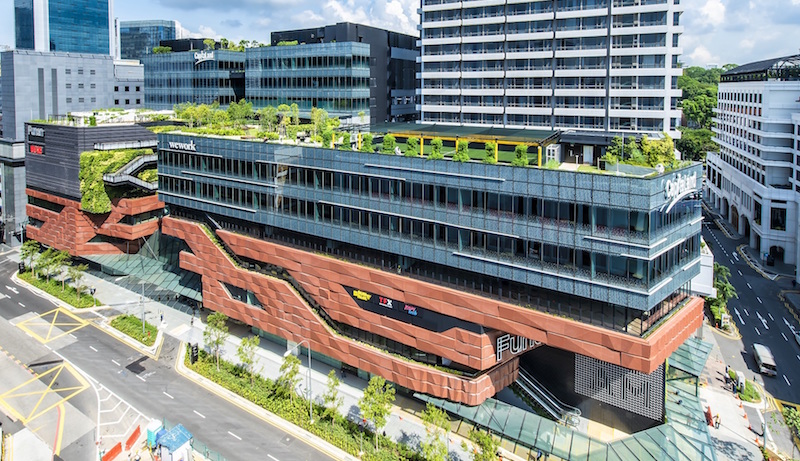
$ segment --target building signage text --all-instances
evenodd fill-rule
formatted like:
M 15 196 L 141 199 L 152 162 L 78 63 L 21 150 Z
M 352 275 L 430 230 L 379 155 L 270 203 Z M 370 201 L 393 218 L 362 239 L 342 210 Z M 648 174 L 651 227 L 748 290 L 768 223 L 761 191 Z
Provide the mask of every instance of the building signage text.
M 196 152 L 197 150 L 194 141 L 187 142 L 172 142 L 172 141 L 168 144 L 170 149 L 171 149 Z
M 386 308 L 393 309 L 392 300 L 388 298 L 384 297 L 379 297 L 379 305 Z
M 697 173 L 690 174 L 692 175 L 679 173 L 674 179 L 666 180 L 664 188 L 664 194 L 667 201 L 667 206 L 665 212 L 669 212 L 675 205 L 679 201 L 686 196 L 697 191 Z
M 370 302 L 371 304 L 375 304 L 383 308 L 395 310 L 395 306 L 403 306 L 402 310 L 397 311 L 404 312 L 411 316 L 418 316 L 420 313 L 416 306 L 405 303 L 383 296 L 379 296 L 357 289 L 350 289 L 353 297 L 358 300 L 364 302 Z
M 35 145 L 31 144 L 30 146 L 29 144 L 29 152 L 32 154 L 43 155 L 44 153 L 44 148 L 43 146 Z
M 360 290 L 354 290 L 353 292 L 353 296 L 363 301 L 369 301 L 372 297 L 372 295 Z
M 513 355 L 519 354 L 535 347 L 541 344 L 540 342 L 531 340 L 521 336 L 514 336 L 510 334 L 506 334 L 498 337 L 496 341 L 496 357 L 498 362 L 503 359 L 503 354 L 506 350 Z
M 418 315 L 417 308 L 416 306 L 408 305 L 410 304 L 405 304 L 404 309 L 409 315 L 416 316 Z
M 32 126 L 28 126 L 28 134 L 29 136 L 40 137 L 45 137 L 45 131 L 43 128 L 39 127 Z
M 205 61 L 211 61 L 215 60 L 215 53 L 212 51 L 199 51 L 194 53 L 195 65 Z

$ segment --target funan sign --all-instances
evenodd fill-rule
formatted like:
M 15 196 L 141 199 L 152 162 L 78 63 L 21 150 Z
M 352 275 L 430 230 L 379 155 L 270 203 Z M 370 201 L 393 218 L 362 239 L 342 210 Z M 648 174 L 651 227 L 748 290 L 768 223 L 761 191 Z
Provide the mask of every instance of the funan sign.
M 28 126 L 28 134 L 29 136 L 40 137 L 45 137 L 45 131 L 44 129 L 40 127 Z
M 197 150 L 194 141 L 187 142 L 174 142 L 170 141 L 168 145 L 170 149 L 171 149 L 196 152 Z
M 202 62 L 207 61 L 211 61 L 215 60 L 215 53 L 212 51 L 199 51 L 194 53 L 195 65 L 197 65 Z
M 680 200 L 686 196 L 697 191 L 697 174 L 696 172 L 690 175 L 678 173 L 674 179 L 666 180 L 664 188 L 665 199 L 669 202 L 665 212 L 669 212 L 674 205 Z
M 541 344 L 540 342 L 531 340 L 521 336 L 513 336 L 510 334 L 505 334 L 505 335 L 498 337 L 496 341 L 496 357 L 498 362 L 502 360 L 503 356 L 503 352 L 507 351 L 514 355 L 520 354 Z

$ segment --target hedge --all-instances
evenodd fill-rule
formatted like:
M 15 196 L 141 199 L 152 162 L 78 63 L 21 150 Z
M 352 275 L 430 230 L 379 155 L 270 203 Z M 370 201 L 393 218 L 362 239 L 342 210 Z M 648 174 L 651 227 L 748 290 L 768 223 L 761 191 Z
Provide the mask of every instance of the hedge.
M 115 317 L 111 322 L 110 325 L 123 333 L 147 346 L 152 346 L 155 342 L 157 334 L 157 328 L 153 325 L 145 321 L 145 335 L 142 334 L 142 323 L 139 317 L 131 315 L 126 314 Z
M 62 291 L 62 282 L 51 277 L 49 283 L 46 278 L 38 277 L 34 277 L 29 270 L 17 274 L 20 279 L 77 308 L 84 308 L 99 305 L 99 302 L 84 289 L 81 293 L 80 298 L 78 298 L 76 289 L 67 283 Z

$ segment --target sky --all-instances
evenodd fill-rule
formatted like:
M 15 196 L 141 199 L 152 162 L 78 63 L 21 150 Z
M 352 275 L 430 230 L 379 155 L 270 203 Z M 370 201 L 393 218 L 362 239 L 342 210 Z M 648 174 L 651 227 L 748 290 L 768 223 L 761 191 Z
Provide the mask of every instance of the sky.
M 115 14 L 120 20 L 171 19 L 177 20 L 194 36 L 219 38 L 224 37 L 237 42 L 242 39 L 268 42 L 271 31 L 321 26 L 346 21 L 361 23 L 415 35 L 417 31 L 419 0 L 115 0 Z M 682 41 L 683 54 L 680 60 L 686 65 L 706 66 L 733 63 L 739 64 L 800 53 L 800 0 L 680 0 L 685 10 L 681 20 L 684 30 Z M 0 0 L 0 45 L 14 46 L 13 0 Z

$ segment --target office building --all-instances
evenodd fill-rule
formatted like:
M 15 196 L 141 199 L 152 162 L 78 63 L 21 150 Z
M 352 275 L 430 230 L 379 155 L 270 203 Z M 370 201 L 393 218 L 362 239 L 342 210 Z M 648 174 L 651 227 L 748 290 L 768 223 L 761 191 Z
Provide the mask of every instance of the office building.
M 143 67 L 136 62 L 116 62 L 108 55 L 15 50 L 0 53 L 0 61 L 3 97 L 3 116 L 0 137 L 19 142 L 24 139 L 24 123 L 32 119 L 45 120 L 53 118 L 67 118 L 71 112 L 88 111 L 112 108 L 135 108 L 143 106 Z
M 109 254 L 131 254 L 139 250 L 145 239 L 157 231 L 164 204 L 158 200 L 153 174 L 139 178 L 142 173 L 156 168 L 156 135 L 142 126 L 130 123 L 115 123 L 112 116 L 105 121 L 101 120 L 96 126 L 88 126 L 85 120 L 69 123 L 30 122 L 26 124 L 25 149 L 26 154 L 27 237 L 59 250 L 66 250 L 73 256 Z M 95 157 L 95 161 L 81 163 L 83 156 Z M 107 168 L 121 162 L 124 165 L 113 171 Z
M 688 295 L 689 282 L 700 272 L 700 213 L 695 192 L 702 172 L 699 163 L 666 173 L 611 175 L 473 162 L 462 163 L 328 149 L 174 132 L 159 135 L 159 196 L 170 209 L 162 224 L 162 234 L 183 240 L 189 249 L 180 254 L 180 268 L 203 277 L 203 306 L 249 324 L 262 336 L 290 346 L 307 339 L 317 358 L 365 377 L 376 373 L 406 390 L 471 405 L 479 404 L 519 378 L 522 354 L 557 364 L 527 369 L 566 394 L 567 402 L 628 433 L 664 422 L 666 359 L 701 325 L 703 300 Z M 557 141 L 557 133 L 529 134 L 526 143 L 547 146 Z M 502 139 L 504 132 L 480 133 Z M 215 245 L 208 234 L 213 231 L 221 243 Z M 430 144 L 431 133 L 420 135 Z
M 57 52 L 104 54 L 116 56 L 116 43 L 113 24 L 113 0 L 14 0 L 16 44 L 16 50 L 32 50 L 44 52 L 52 51 Z
M 682 73 L 679 65 L 682 6 L 679 1 L 595 0 L 530 1 L 468 5 L 457 2 L 423 0 L 420 8 L 421 24 L 420 87 L 417 91 L 421 119 L 424 123 L 610 132 L 666 132 L 673 137 L 680 137 L 677 127 L 680 121 L 678 78 Z
M 271 33 L 271 43 L 273 47 L 279 43 L 296 41 L 300 44 L 355 42 L 369 44 L 370 74 L 368 123 L 375 123 L 417 120 L 417 114 L 414 97 L 416 87 L 415 62 L 419 55 L 419 49 L 416 44 L 416 37 L 387 30 L 348 22 L 344 22 L 315 28 L 281 31 Z M 295 101 L 300 107 L 307 106 L 302 99 Z
M 120 31 L 120 55 L 121 59 L 141 60 L 142 57 L 151 53 L 153 48 L 159 46 L 161 41 L 179 39 L 181 26 L 177 21 L 165 20 L 143 20 L 139 21 L 121 21 L 119 25 Z
M 796 265 L 800 260 L 798 240 L 800 189 L 800 94 L 800 54 L 742 65 L 723 74 L 719 85 L 718 104 L 715 113 L 714 140 L 720 147 L 719 153 L 708 152 L 705 189 L 706 198 L 738 231 L 768 264 L 778 261 Z
M 23 231 L 26 224 L 25 208 L 26 204 L 25 185 L 25 152 L 23 143 L 0 138 L 0 242 L 13 247 L 21 245 L 23 237 Z

